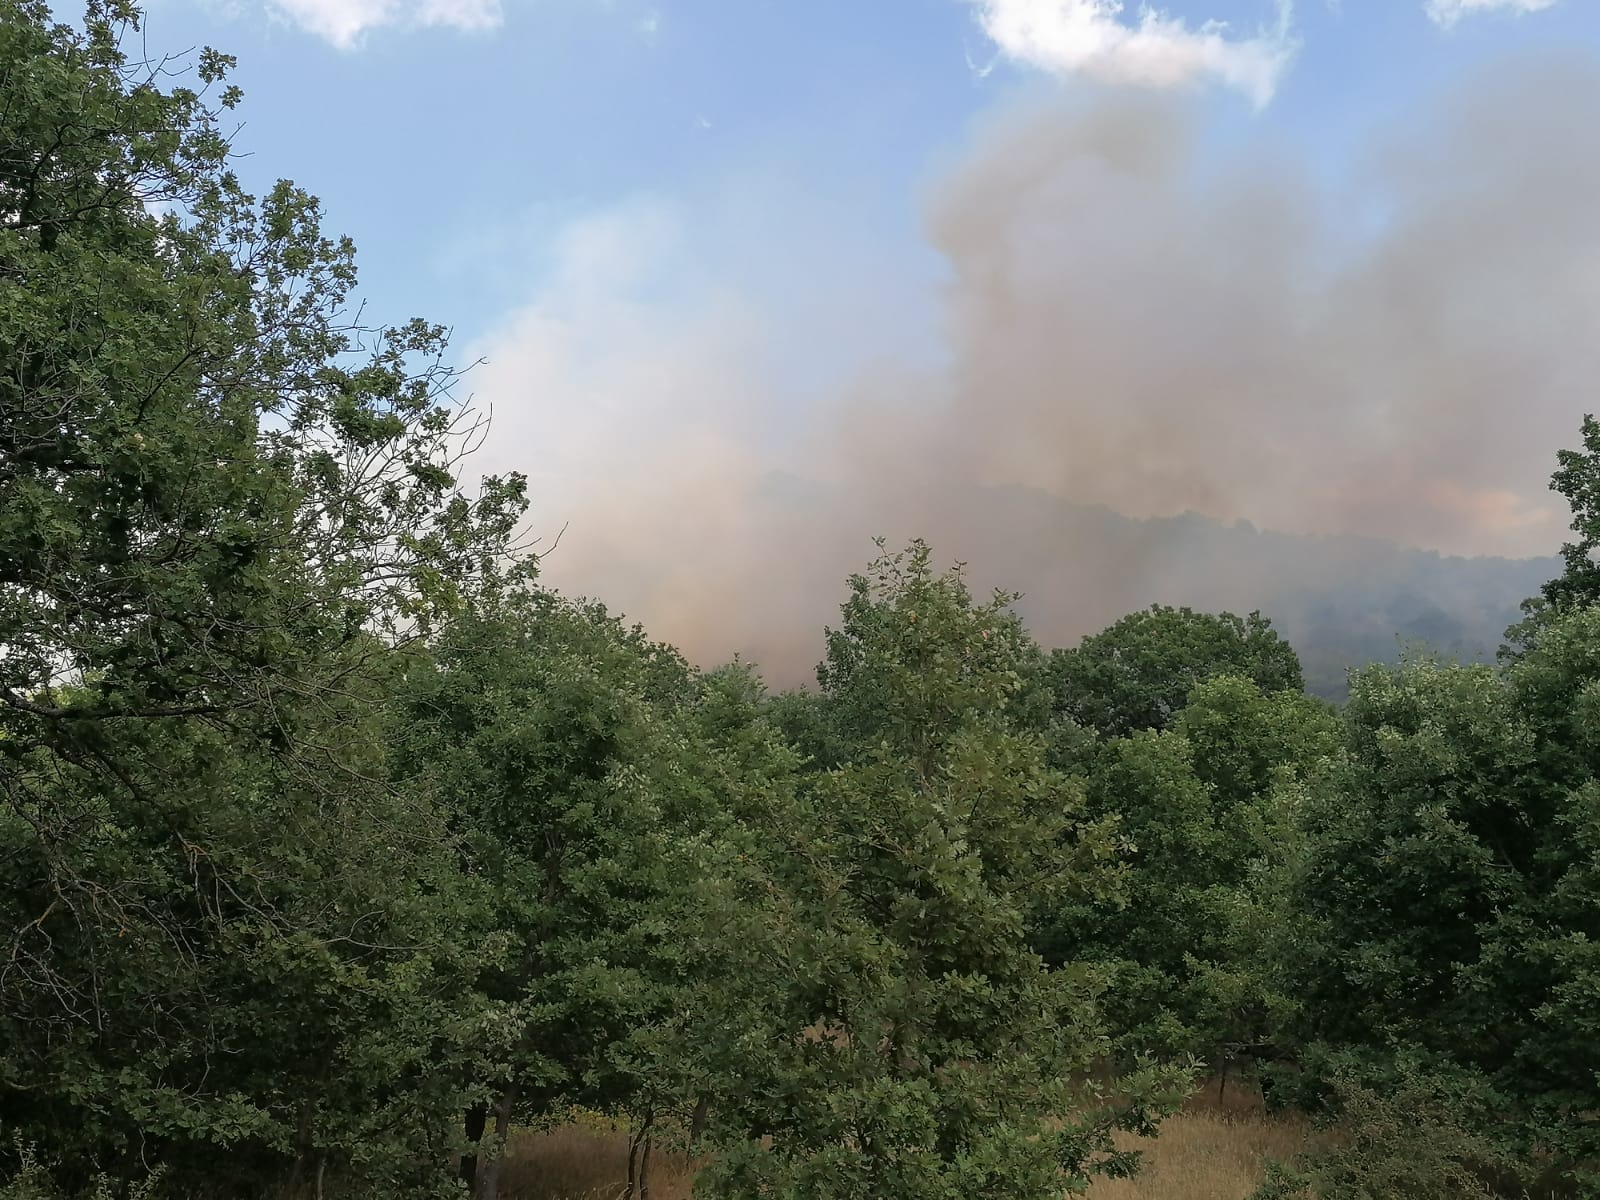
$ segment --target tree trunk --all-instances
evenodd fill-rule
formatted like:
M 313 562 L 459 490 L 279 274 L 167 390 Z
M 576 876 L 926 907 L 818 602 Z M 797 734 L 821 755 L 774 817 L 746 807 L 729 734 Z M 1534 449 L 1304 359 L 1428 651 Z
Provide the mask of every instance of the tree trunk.
M 313 1153 L 312 1142 L 312 1121 L 311 1104 L 304 1100 L 300 1106 L 297 1122 L 296 1143 L 296 1156 L 288 1187 L 290 1194 L 301 1195 L 305 1185 L 307 1165 Z
M 627 1169 L 627 1179 L 624 1200 L 633 1200 L 636 1195 L 642 1200 L 648 1196 L 648 1172 L 650 1137 L 653 1119 L 653 1111 L 647 1109 L 639 1130 L 629 1138 Z
M 486 1126 L 487 1107 L 483 1102 L 475 1105 L 466 1112 L 464 1128 L 468 1146 L 460 1161 L 459 1175 L 467 1188 L 469 1196 L 476 1195 L 479 1157 L 478 1148 Z
M 506 1141 L 517 1096 L 516 1084 L 508 1084 L 495 1105 L 495 1134 L 491 1152 L 486 1161 L 480 1165 L 475 1200 L 498 1200 L 498 1188 Z
M 705 1130 L 708 1121 L 710 1098 L 709 1094 L 702 1094 L 697 1101 L 692 1115 L 690 1132 L 691 1144 L 698 1142 Z
M 316 1146 L 315 1104 L 308 1094 L 300 1102 L 296 1123 L 296 1159 L 290 1182 L 290 1194 L 301 1195 L 307 1185 L 307 1172 L 314 1159 L 317 1163 L 317 1180 L 315 1185 L 320 1196 L 321 1176 L 327 1151 Z M 316 1077 L 319 1083 L 325 1085 L 330 1077 L 334 1055 L 327 1053 L 322 1058 L 322 1066 Z M 320 1087 L 315 1094 L 324 1094 Z

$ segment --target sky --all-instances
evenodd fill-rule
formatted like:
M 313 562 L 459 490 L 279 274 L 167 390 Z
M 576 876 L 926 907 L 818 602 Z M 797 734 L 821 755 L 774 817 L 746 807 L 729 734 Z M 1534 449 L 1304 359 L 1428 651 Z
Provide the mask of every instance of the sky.
M 1572 443 L 1600 371 L 1600 154 L 1600 3 L 1570 0 L 966 0 L 150 0 L 146 41 L 164 51 L 212 44 L 239 57 L 241 174 L 256 187 L 288 176 L 323 198 L 327 226 L 356 239 L 368 309 L 397 320 L 417 313 L 452 326 L 471 398 L 494 415 L 481 469 L 527 474 L 537 535 L 564 534 L 545 571 L 559 587 L 601 595 L 705 659 L 744 649 L 777 662 L 818 628 L 874 536 L 928 536 L 951 557 L 977 558 L 1008 534 L 984 508 L 986 489 L 1017 487 L 1142 517 L 1193 511 L 1282 531 L 1373 536 L 1452 554 L 1544 555 L 1559 546 L 1568 515 L 1546 488 L 1557 447 Z M 1048 545 L 1013 552 L 1081 555 L 1086 579 L 1115 546 Z

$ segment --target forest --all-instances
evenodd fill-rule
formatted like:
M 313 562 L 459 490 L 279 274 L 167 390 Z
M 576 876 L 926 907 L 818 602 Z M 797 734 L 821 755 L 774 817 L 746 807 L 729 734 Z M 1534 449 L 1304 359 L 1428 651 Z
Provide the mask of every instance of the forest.
M 370 324 L 357 301 L 354 245 L 322 228 L 318 200 L 289 180 L 250 195 L 233 170 L 231 57 L 147 61 L 132 0 L 94 0 L 81 24 L 60 24 L 44 0 L 0 0 L 0 1198 L 501 1197 L 507 1141 L 595 1114 L 627 1132 L 626 1196 L 650 1196 L 654 1155 L 692 1158 L 695 1195 L 716 1200 L 1048 1200 L 1140 1172 L 1139 1150 L 1204 1082 L 1259 1089 L 1270 1109 L 1301 1114 L 1320 1134 L 1266 1170 L 1255 1199 L 1600 1196 L 1600 425 L 1574 413 L 1575 449 L 1552 450 L 1554 491 L 1573 509 L 1572 539 L 1492 662 L 1460 663 L 1422 651 L 1353 672 L 1342 704 L 1309 694 L 1298 654 L 1265 617 L 1153 606 L 1063 649 L 1038 644 L 1009 592 L 982 594 L 929 544 L 880 545 L 841 587 L 812 687 L 774 693 L 748 663 L 703 670 L 603 606 L 543 586 L 521 476 L 470 478 L 471 448 L 486 435 L 435 323 Z

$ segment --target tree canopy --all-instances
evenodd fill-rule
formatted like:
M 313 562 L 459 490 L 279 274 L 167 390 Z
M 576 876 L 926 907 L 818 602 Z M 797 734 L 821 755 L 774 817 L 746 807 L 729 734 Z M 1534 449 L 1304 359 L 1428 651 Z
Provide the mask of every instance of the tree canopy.
M 1038 646 L 1005 591 L 981 598 L 921 540 L 877 556 L 847 583 L 812 689 L 773 696 L 745 663 L 702 670 L 595 601 L 551 592 L 520 535 L 526 505 L 520 477 L 465 481 L 462 462 L 483 428 L 456 398 L 444 330 L 421 319 L 368 327 L 358 319 L 354 247 L 322 230 L 316 199 L 287 180 L 250 196 L 230 169 L 231 59 L 207 49 L 189 71 L 131 56 L 140 14 L 126 0 L 93 0 L 81 26 L 58 22 L 42 0 L 0 0 L 0 972 L 0 1198 L 407 1196 L 496 1200 L 508 1140 L 582 1110 L 627 1130 L 630 1197 L 646 1198 L 653 1147 L 672 1144 L 702 1165 L 696 1194 L 733 1200 L 1051 1200 L 1139 1168 L 1125 1134 L 1153 1135 L 1205 1071 L 1258 1073 L 1273 1096 L 1337 1125 L 1318 1155 L 1276 1168 L 1259 1196 L 1600 1194 L 1600 576 L 1600 426 L 1590 417 L 1553 479 L 1574 510 L 1575 538 L 1503 662 L 1460 666 L 1424 655 L 1358 672 L 1342 710 L 1304 695 L 1299 659 L 1266 619 L 1155 606 L 1059 651 Z
M 1250 680 L 1265 693 L 1304 690 L 1300 665 L 1292 647 L 1272 630 L 1270 621 L 1255 612 L 1242 618 L 1230 613 L 1211 614 L 1157 605 L 1146 611 L 1129 615 L 1071 649 L 1054 651 L 1050 665 L 1058 709 L 1080 725 L 1110 736 L 1125 736 L 1139 730 L 1165 730 L 1183 706 L 1192 687 L 1218 675 L 1236 675 Z

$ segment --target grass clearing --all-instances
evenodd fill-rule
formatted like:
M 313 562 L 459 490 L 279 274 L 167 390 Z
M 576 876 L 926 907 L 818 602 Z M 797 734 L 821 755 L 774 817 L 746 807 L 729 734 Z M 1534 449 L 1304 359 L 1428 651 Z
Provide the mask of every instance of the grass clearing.
M 626 1191 L 628 1140 L 625 1133 L 575 1123 L 545 1132 L 525 1131 L 512 1135 L 501 1177 L 501 1196 L 507 1200 L 619 1200 Z M 652 1155 L 649 1200 L 690 1200 L 694 1166 L 687 1157 L 657 1148 Z
M 1166 1122 L 1158 1139 L 1119 1139 L 1120 1146 L 1145 1150 L 1145 1168 L 1135 1180 L 1099 1180 L 1088 1191 L 1089 1200 L 1243 1200 L 1261 1180 L 1266 1159 L 1289 1160 L 1306 1145 L 1304 1126 L 1295 1121 L 1257 1114 L 1230 1114 L 1208 1109 L 1180 1113 Z
M 1261 1179 L 1266 1159 L 1290 1159 L 1307 1144 L 1304 1122 L 1263 1113 L 1258 1096 L 1235 1086 L 1222 1095 L 1215 1086 L 1196 1096 L 1186 1109 L 1166 1122 L 1159 1139 L 1122 1138 L 1120 1145 L 1145 1151 L 1145 1168 L 1139 1179 L 1099 1181 L 1089 1191 L 1090 1200 L 1243 1200 Z M 524 1132 L 513 1136 L 502 1178 L 502 1195 L 508 1200 L 621 1200 L 626 1186 L 627 1139 L 624 1133 L 583 1125 L 568 1125 L 549 1132 Z M 652 1163 L 650 1200 L 690 1200 L 694 1167 L 687 1157 L 657 1150 Z

